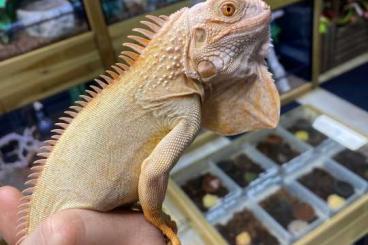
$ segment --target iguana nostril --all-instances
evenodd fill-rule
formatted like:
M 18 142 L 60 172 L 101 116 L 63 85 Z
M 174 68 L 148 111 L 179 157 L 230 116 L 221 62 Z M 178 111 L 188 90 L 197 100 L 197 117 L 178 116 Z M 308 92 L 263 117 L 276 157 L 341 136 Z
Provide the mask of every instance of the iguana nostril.
M 216 75 L 217 74 L 217 70 L 215 65 L 212 62 L 208 61 L 203 61 L 198 64 L 198 72 L 201 78 L 204 79 L 208 79 Z

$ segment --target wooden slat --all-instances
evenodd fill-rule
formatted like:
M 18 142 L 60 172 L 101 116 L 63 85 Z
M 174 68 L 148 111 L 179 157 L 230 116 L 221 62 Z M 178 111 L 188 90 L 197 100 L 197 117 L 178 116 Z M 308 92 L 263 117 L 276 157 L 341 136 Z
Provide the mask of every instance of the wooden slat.
M 84 82 L 95 77 L 103 71 L 102 64 L 106 67 L 114 62 L 114 55 L 112 51 L 112 46 L 117 51 L 121 50 L 121 44 L 126 38 L 133 28 L 139 26 L 139 21 L 143 19 L 144 15 L 137 17 L 112 25 L 107 29 L 102 12 L 100 4 L 98 1 L 85 0 L 87 14 L 93 31 L 36 50 L 17 57 L 0 62 L 0 113 L 12 110 L 29 103 L 33 101 L 58 92 L 73 85 Z M 154 15 L 169 14 L 181 8 L 189 5 L 189 1 L 183 1 L 153 12 Z M 297 2 L 299 0 L 288 0 L 286 1 L 276 0 L 269 1 L 273 9 Z M 290 93 L 282 98 L 290 99 Z M 300 94 L 294 92 L 291 94 Z
M 106 69 L 116 62 L 113 48 L 111 39 L 109 33 L 108 28 L 105 22 L 105 18 L 102 9 L 100 1 L 92 0 L 84 0 L 84 5 L 89 23 L 95 39 L 101 59 Z
M 365 52 L 355 58 L 335 67 L 323 73 L 319 76 L 319 83 L 323 83 L 334 78 L 354 69 L 357 67 L 362 65 L 368 62 L 368 52 Z
M 288 5 L 304 1 L 302 0 L 265 0 L 265 2 L 266 2 L 270 5 L 273 10 L 285 7 Z
M 313 86 L 311 82 L 308 82 L 290 91 L 285 94 L 281 95 L 281 101 L 282 105 L 285 105 L 293 101 L 298 97 L 304 94 L 305 94 L 313 89 Z
M 104 70 L 95 44 L 93 38 L 92 33 L 85 33 L 58 43 L 50 45 L 17 57 L 0 62 L 0 106 L 1 112 L 7 112 L 25 105 L 39 99 L 41 99 L 77 84 L 82 83 L 94 78 Z

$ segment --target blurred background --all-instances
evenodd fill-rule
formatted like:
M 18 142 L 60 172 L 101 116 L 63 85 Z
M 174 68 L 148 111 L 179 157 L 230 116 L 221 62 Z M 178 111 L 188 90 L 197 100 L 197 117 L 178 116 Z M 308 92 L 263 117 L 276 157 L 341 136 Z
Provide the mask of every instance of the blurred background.
M 332 244 L 337 245 L 368 244 L 366 237 L 368 230 L 368 0 L 269 0 L 273 13 L 271 27 L 273 45 L 266 59 L 281 95 L 282 103 L 282 118 L 278 129 L 245 134 L 234 137 L 220 137 L 204 130 L 174 169 L 164 207 L 178 222 L 180 235 L 184 244 L 235 244 L 239 245 L 258 244 Z M 97 76 L 101 74 L 116 61 L 122 49 L 121 44 L 146 14 L 167 15 L 183 7 L 193 5 L 194 1 L 166 0 L 0 0 L 0 185 L 12 185 L 21 189 L 42 141 L 50 137 L 50 130 L 66 108 L 73 104 Z

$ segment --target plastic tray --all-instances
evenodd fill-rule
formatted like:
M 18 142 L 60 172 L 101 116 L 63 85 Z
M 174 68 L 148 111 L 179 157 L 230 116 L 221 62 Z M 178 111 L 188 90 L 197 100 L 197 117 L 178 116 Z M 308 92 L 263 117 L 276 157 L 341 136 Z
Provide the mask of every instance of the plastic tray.
M 249 192 L 249 198 L 256 202 L 257 209 L 270 219 L 268 220 L 273 220 L 273 224 L 278 232 L 278 236 L 283 238 L 286 243 L 289 244 L 299 239 L 321 224 L 327 217 L 325 213 L 326 210 L 323 205 L 321 205 L 317 202 L 313 201 L 312 194 L 301 189 L 299 187 L 293 180 L 284 180 L 278 176 L 271 181 L 264 185 L 262 190 L 254 191 Z M 282 188 L 285 189 L 288 193 L 311 206 L 314 210 L 317 217 L 313 222 L 309 224 L 307 228 L 297 234 L 292 234 L 283 227 L 265 210 L 261 207 L 260 202 L 261 202 Z
M 229 193 L 224 197 L 213 207 L 206 212 L 206 214 L 220 206 L 226 205 L 225 203 L 232 200 L 236 197 L 240 195 L 241 189 L 226 175 L 219 169 L 207 158 L 206 158 L 198 162 L 196 162 L 181 170 L 177 172 L 172 175 L 173 180 L 181 187 L 188 181 L 195 178 L 207 173 L 210 173 L 218 177 L 222 182 L 224 186 L 228 189 Z M 183 191 L 186 196 L 191 199 L 187 194 Z
M 287 177 L 287 179 L 291 179 L 295 181 L 299 191 L 312 194 L 310 197 L 312 201 L 320 206 L 325 211 L 328 216 L 332 216 L 340 210 L 349 205 L 365 192 L 367 189 L 367 183 L 361 179 L 351 172 L 346 170 L 345 168 L 331 160 L 324 157 L 316 159 L 305 167 L 305 168 L 297 172 L 292 176 Z M 301 184 L 298 180 L 301 177 L 311 172 L 315 168 L 319 168 L 323 169 L 330 174 L 335 178 L 339 180 L 344 181 L 350 184 L 354 187 L 355 193 L 347 199 L 345 204 L 341 208 L 334 210 L 330 209 L 327 205 L 326 201 L 321 199 L 321 198 L 312 192 L 306 187 Z
M 194 209 L 192 204 L 181 190 L 177 188 L 176 193 L 180 193 L 184 209 L 189 213 L 195 213 L 194 221 L 199 217 L 203 220 L 201 224 L 205 232 L 211 231 L 209 237 L 219 240 L 219 244 L 223 244 L 221 238 L 211 225 L 225 223 L 230 220 L 234 213 L 238 212 L 245 208 L 249 209 L 262 224 L 283 244 L 291 244 L 298 240 L 332 216 L 349 205 L 364 194 L 368 189 L 368 182 L 364 180 L 332 159 L 334 155 L 346 149 L 342 145 L 329 138 L 314 148 L 310 145 L 299 140 L 281 126 L 273 130 L 265 130 L 244 135 L 213 152 L 201 159 L 190 162 L 184 168 L 173 174 L 174 179 L 177 184 L 181 185 L 190 179 L 194 178 L 201 174 L 209 172 L 219 177 L 230 192 L 218 205 L 206 212 L 205 217 L 207 221 Z M 309 204 L 315 211 L 317 218 L 303 231 L 298 234 L 291 234 L 258 204 L 277 190 L 282 187 L 292 195 Z M 350 183 L 354 188 L 354 194 L 347 199 L 344 206 L 336 210 L 331 210 L 326 202 L 313 193 L 309 189 L 297 181 L 300 177 L 312 171 L 316 167 L 321 167 L 334 177 L 340 180 Z M 215 164 L 219 161 L 231 158 L 239 154 L 243 153 L 266 171 L 246 187 L 242 188 L 238 185 L 224 172 Z M 255 148 L 256 144 L 272 133 L 280 136 L 301 154 L 280 166 Z M 283 117 L 282 121 L 286 127 L 293 119 L 307 111 L 306 115 L 312 120 L 323 113 L 309 114 L 309 107 L 296 109 L 290 117 Z

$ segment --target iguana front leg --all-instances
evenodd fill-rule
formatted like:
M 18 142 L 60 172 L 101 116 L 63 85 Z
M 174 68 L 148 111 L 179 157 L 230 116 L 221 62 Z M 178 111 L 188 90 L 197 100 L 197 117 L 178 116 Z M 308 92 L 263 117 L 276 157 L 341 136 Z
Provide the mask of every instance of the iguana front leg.
M 139 200 L 143 209 L 144 214 L 147 220 L 162 231 L 170 240 L 172 245 L 179 245 L 180 243 L 175 230 L 175 223 L 171 221 L 169 216 L 163 213 L 162 207 L 168 183 L 169 173 L 172 168 L 177 161 L 184 150 L 193 140 L 199 131 L 200 125 L 200 110 L 199 103 L 191 108 L 176 108 L 177 110 L 184 111 L 190 111 L 189 115 L 182 116 L 178 119 L 175 127 L 163 138 L 150 155 L 143 163 L 139 180 L 138 193 L 139 191 Z

